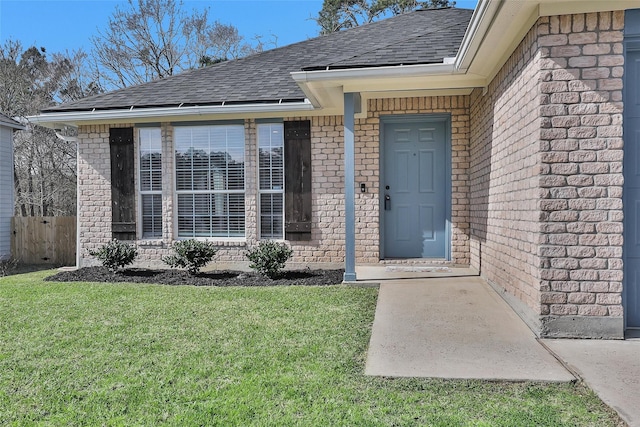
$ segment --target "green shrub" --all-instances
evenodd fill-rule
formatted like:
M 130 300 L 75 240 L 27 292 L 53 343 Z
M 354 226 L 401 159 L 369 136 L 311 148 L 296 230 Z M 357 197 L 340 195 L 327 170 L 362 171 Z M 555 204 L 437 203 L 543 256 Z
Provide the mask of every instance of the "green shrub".
M 172 246 L 173 254 L 162 258 L 163 262 L 172 267 L 176 267 L 185 268 L 192 275 L 199 273 L 200 269 L 211 261 L 217 252 L 217 249 L 213 243 L 200 241 L 192 239 L 175 242 Z
M 138 254 L 137 250 L 134 246 L 114 239 L 108 243 L 104 245 L 97 251 L 90 251 L 89 254 L 100 260 L 103 266 L 114 272 L 121 268 L 133 263 Z
M 289 260 L 293 253 L 293 251 L 283 243 L 279 243 L 272 241 L 263 241 L 256 247 L 246 252 L 246 256 L 251 262 L 250 267 L 264 276 L 274 279 L 278 277 L 284 267 L 287 260 Z

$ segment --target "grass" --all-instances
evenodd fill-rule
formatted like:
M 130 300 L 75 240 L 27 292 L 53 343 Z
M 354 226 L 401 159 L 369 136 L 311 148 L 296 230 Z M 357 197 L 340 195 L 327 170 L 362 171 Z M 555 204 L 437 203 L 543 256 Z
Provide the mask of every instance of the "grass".
M 377 295 L 376 289 L 337 287 L 206 288 L 127 284 L 49 283 L 41 280 L 52 272 L 39 272 L 0 278 L 0 425 L 128 425 L 357 426 L 609 426 L 620 425 L 619 419 L 590 391 L 582 385 L 395 379 L 364 377 L 363 370 Z

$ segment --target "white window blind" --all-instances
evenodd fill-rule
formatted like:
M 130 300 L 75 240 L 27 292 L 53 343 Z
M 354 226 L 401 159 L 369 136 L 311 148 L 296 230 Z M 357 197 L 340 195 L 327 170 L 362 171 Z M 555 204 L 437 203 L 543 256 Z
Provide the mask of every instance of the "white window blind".
M 142 222 L 142 238 L 162 238 L 162 154 L 161 131 L 159 128 L 141 128 L 138 133 L 139 139 L 139 149 L 140 153 L 139 164 L 139 187 Z
M 244 155 L 244 125 L 216 125 L 210 126 L 176 127 L 174 132 L 176 152 L 176 180 L 178 232 L 178 237 L 245 237 Z
M 284 132 L 282 123 L 259 124 L 257 128 L 259 155 L 259 192 L 260 214 L 260 238 L 265 239 L 284 239 Z

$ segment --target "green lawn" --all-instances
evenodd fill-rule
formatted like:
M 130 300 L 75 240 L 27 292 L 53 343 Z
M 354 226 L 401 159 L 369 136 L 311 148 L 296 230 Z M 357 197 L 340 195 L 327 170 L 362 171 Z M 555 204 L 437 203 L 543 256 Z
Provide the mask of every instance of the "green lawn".
M 588 390 L 581 385 L 515 384 L 480 382 L 373 378 L 362 375 L 377 293 L 376 289 L 337 287 L 205 288 L 123 284 L 49 283 L 41 280 L 52 272 L 40 272 L 0 278 L 0 425 L 167 425 L 344 426 L 369 425 L 500 426 L 619 426 L 619 420 Z

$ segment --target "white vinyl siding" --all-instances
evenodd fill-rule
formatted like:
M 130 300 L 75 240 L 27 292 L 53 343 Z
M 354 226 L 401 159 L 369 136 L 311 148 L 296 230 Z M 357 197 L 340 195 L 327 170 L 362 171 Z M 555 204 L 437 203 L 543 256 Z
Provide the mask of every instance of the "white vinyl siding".
M 201 237 L 241 238 L 245 236 L 245 189 L 244 176 L 245 142 L 243 125 L 212 125 L 175 127 L 177 215 L 178 238 Z
M 11 128 L 0 125 L 0 200 L 3 200 L 0 204 L 0 259 L 9 259 L 11 255 L 10 239 L 11 241 L 11 219 L 13 215 L 14 204 L 13 191 L 13 161 L 12 136 L 13 132 Z
M 282 122 L 273 124 L 259 124 L 257 128 L 259 155 L 259 193 L 260 215 L 260 239 L 284 239 L 284 134 Z
M 162 152 L 161 129 L 157 128 L 141 128 L 139 131 L 139 149 L 140 153 L 139 164 L 139 185 L 142 225 L 142 239 L 162 238 Z

